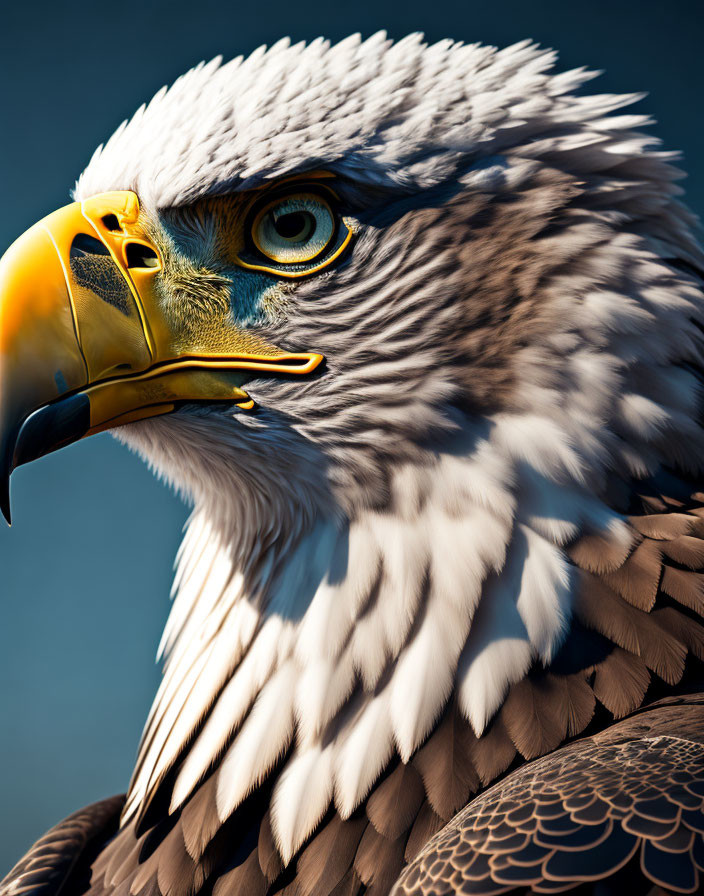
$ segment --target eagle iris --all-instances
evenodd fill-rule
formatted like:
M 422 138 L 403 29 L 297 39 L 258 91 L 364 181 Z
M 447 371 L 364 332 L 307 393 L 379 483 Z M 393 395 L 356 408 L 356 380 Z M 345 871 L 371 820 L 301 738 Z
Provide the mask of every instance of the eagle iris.
M 270 260 L 283 264 L 299 264 L 313 260 L 328 246 L 335 233 L 335 220 L 331 209 L 322 197 L 311 194 L 301 194 L 274 201 L 267 205 L 257 214 L 252 227 L 252 238 L 258 250 Z

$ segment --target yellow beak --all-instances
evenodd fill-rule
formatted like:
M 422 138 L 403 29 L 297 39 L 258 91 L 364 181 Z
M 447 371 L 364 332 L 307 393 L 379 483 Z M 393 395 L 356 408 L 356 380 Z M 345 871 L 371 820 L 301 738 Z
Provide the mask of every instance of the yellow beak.
M 51 213 L 23 234 L 0 260 L 0 508 L 9 523 L 9 477 L 14 468 L 83 437 L 120 424 L 172 411 L 179 401 L 228 400 L 246 409 L 253 404 L 241 387 L 251 371 L 306 375 L 323 361 L 319 353 L 288 353 L 229 323 L 220 337 L 202 344 L 179 325 L 180 317 L 170 308 L 159 282 L 162 264 L 157 248 L 145 234 L 137 197 L 132 191 L 102 194 Z

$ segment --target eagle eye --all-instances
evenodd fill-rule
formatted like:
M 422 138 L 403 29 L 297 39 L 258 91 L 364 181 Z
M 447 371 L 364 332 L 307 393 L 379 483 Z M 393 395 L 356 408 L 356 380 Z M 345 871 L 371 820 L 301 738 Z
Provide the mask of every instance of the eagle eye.
M 330 191 L 312 187 L 305 191 L 284 194 L 255 205 L 250 213 L 246 230 L 246 247 L 238 255 L 238 264 L 248 268 L 264 271 L 289 278 L 301 277 L 319 271 L 339 256 L 352 237 L 349 229 L 334 209 L 335 195 Z
M 280 264 L 301 264 L 313 261 L 326 249 L 335 232 L 335 218 L 329 205 L 322 197 L 305 193 L 277 200 L 267 205 L 256 215 L 252 229 L 252 238 L 257 249 L 269 259 Z

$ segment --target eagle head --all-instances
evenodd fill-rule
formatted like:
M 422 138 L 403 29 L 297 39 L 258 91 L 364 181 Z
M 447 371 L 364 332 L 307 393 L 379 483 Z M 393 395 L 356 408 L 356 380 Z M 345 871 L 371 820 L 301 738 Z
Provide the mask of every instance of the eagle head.
M 590 72 L 553 73 L 554 55 L 526 41 L 504 50 L 444 41 L 428 47 L 418 35 L 393 44 L 382 33 L 364 41 L 281 43 L 230 62 L 200 65 L 157 95 L 98 149 L 75 187 L 74 203 L 42 220 L 13 244 L 0 263 L 0 395 L 3 507 L 9 515 L 7 484 L 13 467 L 91 433 L 113 428 L 194 504 L 177 574 L 177 597 L 162 642 L 166 673 L 146 729 L 124 817 L 136 816 L 168 782 L 170 811 L 185 806 L 205 779 L 214 781 L 216 815 L 223 823 L 262 780 L 275 773 L 272 801 L 273 836 L 287 861 L 333 803 L 344 819 L 354 812 L 395 753 L 408 762 L 452 698 L 479 736 L 509 691 L 536 664 L 549 666 L 570 630 L 576 585 L 568 548 L 578 536 L 598 536 L 617 554 L 633 547 L 621 497 L 625 483 L 669 465 L 701 472 L 704 438 L 697 414 L 704 314 L 692 217 L 678 201 L 671 156 L 637 130 L 648 118 L 618 111 L 637 97 L 579 93 Z

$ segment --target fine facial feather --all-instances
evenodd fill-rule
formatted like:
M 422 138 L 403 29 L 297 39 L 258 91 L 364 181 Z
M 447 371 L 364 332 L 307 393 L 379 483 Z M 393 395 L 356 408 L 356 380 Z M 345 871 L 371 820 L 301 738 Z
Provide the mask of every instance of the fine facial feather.
M 610 115 L 635 97 L 571 95 L 590 76 L 583 71 L 552 75 L 553 55 L 524 43 L 500 52 L 444 42 L 427 49 L 416 36 L 393 46 L 379 35 L 363 43 L 280 45 L 242 61 L 200 67 L 160 94 L 97 153 L 77 184 L 77 198 L 112 189 L 134 189 L 179 267 L 173 282 L 186 321 L 207 313 L 210 277 L 216 277 L 221 313 L 223 268 L 207 262 L 228 221 L 209 196 L 240 193 L 290 173 L 324 168 L 333 173 L 343 210 L 355 220 L 356 243 L 342 267 L 289 289 L 281 313 L 251 317 L 234 283 L 229 301 L 257 338 L 326 354 L 326 373 L 310 382 L 256 381 L 247 386 L 260 405 L 257 415 L 201 406 L 118 431 L 196 505 L 179 560 L 174 607 L 161 643 L 166 670 L 144 734 L 123 820 L 126 843 L 136 821 L 162 803 L 174 813 L 164 843 L 185 881 L 208 875 L 221 833 L 265 816 L 278 860 L 296 860 L 304 892 L 316 893 L 324 842 L 337 843 L 339 881 L 390 887 L 373 876 L 397 867 L 400 846 L 407 860 L 470 793 L 507 769 L 517 752 L 530 759 L 584 730 L 596 699 L 618 716 L 640 705 L 653 671 L 671 685 L 682 677 L 687 652 L 698 654 L 699 642 L 656 602 L 663 593 L 689 608 L 701 608 L 700 582 L 677 557 L 700 556 L 691 515 L 661 549 L 648 522 L 631 525 L 613 489 L 671 466 L 699 475 L 704 437 L 699 416 L 703 313 L 701 284 L 690 266 L 703 264 L 687 212 L 677 203 L 670 157 L 633 129 L 648 123 L 642 115 Z M 373 823 L 382 779 L 416 757 L 427 799 L 402 832 L 359 824 L 364 799 Z M 618 646 L 554 681 L 541 672 L 581 636 L 582 626 Z M 127 883 L 133 895 L 156 879 L 161 893 L 180 892 L 158 847 L 134 877 L 134 855 L 105 888 Z M 219 885 L 224 895 L 257 876 L 251 859 Z M 464 745 L 446 778 L 434 779 L 449 740 Z M 199 284 L 189 311 L 189 281 Z

